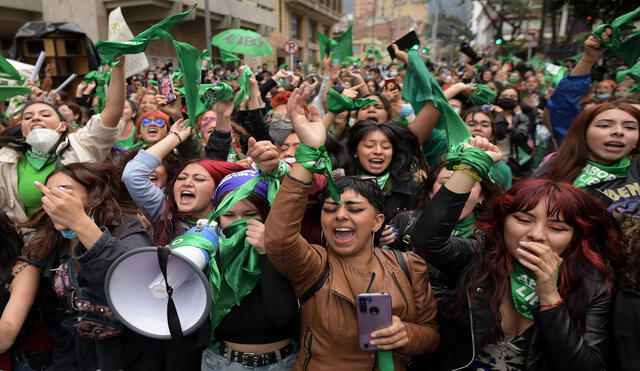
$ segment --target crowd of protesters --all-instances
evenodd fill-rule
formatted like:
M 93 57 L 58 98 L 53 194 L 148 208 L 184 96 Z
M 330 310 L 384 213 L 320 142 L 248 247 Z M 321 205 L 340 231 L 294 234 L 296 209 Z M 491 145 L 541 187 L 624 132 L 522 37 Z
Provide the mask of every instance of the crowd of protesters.
M 616 84 L 615 72 L 628 68 L 603 55 L 607 49 L 591 36 L 584 43 L 584 55 L 559 66 L 567 75 L 555 82 L 543 65 L 489 55 L 472 63 L 423 62 L 417 51 L 398 51 L 390 64 L 372 57 L 337 65 L 328 55 L 316 70 L 295 66 L 258 66 L 250 75 L 246 95 L 234 106 L 247 66 L 226 67 L 202 61 L 201 83 L 231 89 L 231 99 L 209 100 L 198 117 L 188 117 L 183 93 L 171 102 L 158 86 L 163 76 L 173 76 L 176 89 L 182 85 L 176 65 L 162 63 L 125 79 L 123 62 L 111 68 L 109 82 L 86 79 L 71 93 L 52 94 L 45 85 L 30 84 L 33 94 L 4 101 L 0 153 L 0 370 L 351 370 L 390 369 L 380 352 L 360 350 L 356 296 L 362 293 L 388 293 L 392 303 L 392 326 L 373 331 L 371 344 L 391 353 L 395 370 L 640 370 L 640 162 L 639 153 L 640 97 L 631 75 Z M 86 302 L 110 313 L 103 286 L 110 265 L 125 252 L 147 246 L 164 246 L 194 226 L 199 219 L 216 219 L 223 258 L 211 258 L 235 303 L 215 297 L 206 327 L 208 344 L 195 349 L 175 340 L 158 340 L 130 330 L 111 314 L 99 327 L 77 316 Z M 240 198 L 237 190 L 260 177 L 255 187 Z M 455 144 L 455 130 L 471 133 L 472 138 Z

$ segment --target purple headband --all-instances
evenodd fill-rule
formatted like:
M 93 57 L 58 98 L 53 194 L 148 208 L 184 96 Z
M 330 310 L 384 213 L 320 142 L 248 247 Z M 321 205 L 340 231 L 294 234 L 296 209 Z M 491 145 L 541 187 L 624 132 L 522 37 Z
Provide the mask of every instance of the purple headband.
M 238 188 L 250 180 L 260 175 L 256 170 L 245 170 L 226 175 L 217 186 L 213 200 L 214 207 L 217 207 L 223 196 L 229 192 Z M 267 193 L 268 191 L 268 183 L 265 181 L 259 181 L 252 191 L 265 199 L 268 199 Z

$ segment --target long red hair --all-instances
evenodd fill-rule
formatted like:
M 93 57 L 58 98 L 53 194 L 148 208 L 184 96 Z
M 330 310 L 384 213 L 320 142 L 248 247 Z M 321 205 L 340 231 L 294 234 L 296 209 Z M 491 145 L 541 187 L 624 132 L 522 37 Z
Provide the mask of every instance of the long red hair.
M 177 177 L 188 164 L 197 163 L 204 167 L 212 177 L 216 187 L 225 176 L 238 171 L 247 170 L 243 167 L 236 164 L 223 161 L 218 161 L 207 159 L 194 159 L 184 163 L 182 167 L 178 170 L 165 189 L 165 207 L 159 219 L 155 222 L 152 240 L 152 245 L 167 245 L 175 236 L 175 229 L 178 222 L 185 219 L 196 219 L 196 217 L 188 214 L 180 213 L 177 208 L 173 191 Z M 213 192 L 212 194 L 212 206 L 213 204 Z
M 490 304 L 495 319 L 494 328 L 494 335 L 501 334 L 501 317 L 499 309 L 500 303 L 506 295 L 511 295 L 509 280 L 513 262 L 504 242 L 505 217 L 516 212 L 532 210 L 540 202 L 545 202 L 547 206 L 547 215 L 562 215 L 564 219 L 574 230 L 573 238 L 566 250 L 562 254 L 563 262 L 562 266 L 559 292 L 567 304 L 570 312 L 580 328 L 584 328 L 585 311 L 588 300 L 585 283 L 590 279 L 598 280 L 603 279 L 609 290 L 613 277 L 612 267 L 617 266 L 622 260 L 621 244 L 617 225 L 607 210 L 603 208 L 588 194 L 567 183 L 555 182 L 544 179 L 518 181 L 510 190 L 493 200 L 478 220 L 479 236 L 483 236 L 481 258 L 473 261 L 461 275 L 461 286 L 472 292 L 488 280 L 493 281 L 494 285 L 491 295 Z

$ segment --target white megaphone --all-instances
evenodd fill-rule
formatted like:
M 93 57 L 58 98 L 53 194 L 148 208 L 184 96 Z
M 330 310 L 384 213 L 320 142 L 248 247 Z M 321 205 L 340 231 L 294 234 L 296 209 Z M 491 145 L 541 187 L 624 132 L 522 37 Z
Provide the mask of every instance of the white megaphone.
M 160 339 L 172 339 L 168 321 L 167 308 L 169 299 L 166 282 L 161 271 L 158 255 L 158 247 L 144 247 L 129 251 L 118 258 L 112 265 L 107 274 L 105 284 L 105 292 L 110 307 L 121 322 L 134 331 L 144 336 Z M 213 227 L 207 225 L 205 220 L 200 220 L 195 227 L 191 228 L 184 234 L 175 238 L 169 245 L 170 250 L 166 266 L 166 274 L 182 332 L 185 336 L 195 331 L 208 319 L 212 302 L 209 280 L 203 273 L 210 259 L 210 253 L 216 253 L 218 246 L 218 236 Z

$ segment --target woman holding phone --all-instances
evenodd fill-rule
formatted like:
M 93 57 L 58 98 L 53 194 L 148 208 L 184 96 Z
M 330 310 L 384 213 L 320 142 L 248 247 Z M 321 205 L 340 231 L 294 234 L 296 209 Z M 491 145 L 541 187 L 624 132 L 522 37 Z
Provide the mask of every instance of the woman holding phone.
M 355 295 L 370 292 L 386 292 L 392 297 L 392 326 L 372 332 L 372 344 L 382 350 L 393 350 L 393 360 L 396 370 L 404 370 L 409 357 L 434 350 L 439 341 L 435 316 L 436 305 L 426 275 L 426 264 L 413 253 L 403 253 L 397 256 L 391 251 L 375 248 L 375 241 L 384 221 L 382 211 L 384 203 L 380 188 L 373 179 L 357 177 L 343 177 L 336 180 L 340 201 L 328 195 L 322 201 L 323 207 L 320 220 L 327 247 L 310 244 L 300 235 L 300 226 L 312 181 L 312 173 L 299 162 L 304 162 L 297 152 L 297 161 L 283 181 L 265 225 L 265 248 L 270 261 L 289 280 L 301 302 L 301 352 L 293 369 L 327 369 L 338 366 L 344 369 L 373 369 L 377 362 L 375 355 L 358 347 L 358 332 Z M 326 137 L 325 126 L 318 120 L 308 121 L 304 115 L 299 89 L 295 89 L 288 103 L 288 111 L 302 146 L 317 148 L 324 145 Z M 317 118 L 317 107 L 311 106 L 311 117 Z

